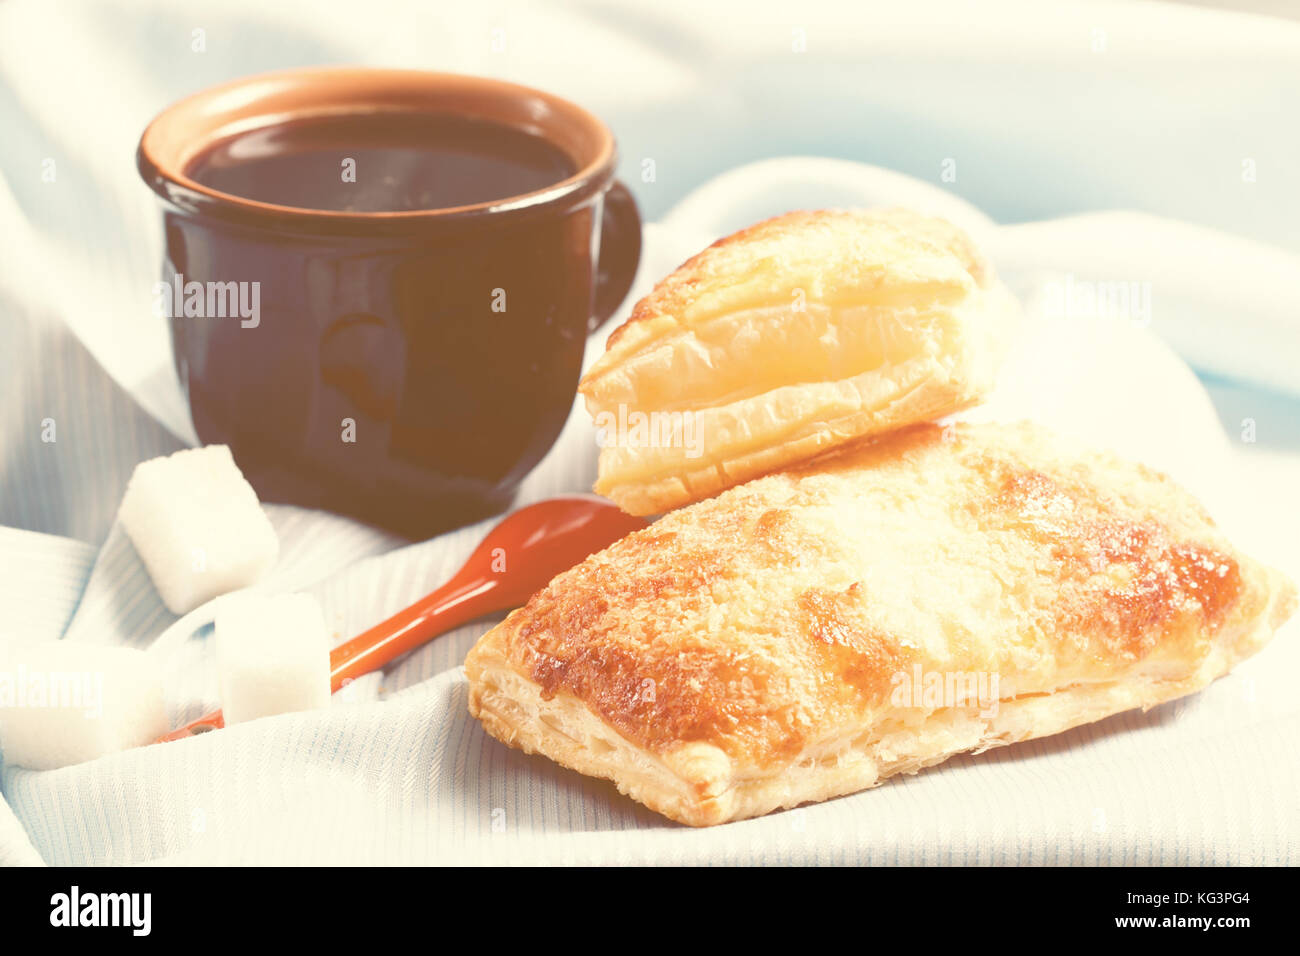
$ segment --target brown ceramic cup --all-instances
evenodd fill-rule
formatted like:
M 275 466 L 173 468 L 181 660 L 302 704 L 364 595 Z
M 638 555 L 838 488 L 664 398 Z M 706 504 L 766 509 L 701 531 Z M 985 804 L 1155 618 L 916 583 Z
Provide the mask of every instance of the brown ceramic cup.
M 263 499 L 327 508 L 419 538 L 508 507 L 519 483 L 553 445 L 572 406 L 587 333 L 615 310 L 631 286 L 640 253 L 641 225 L 631 193 L 613 178 L 617 152 L 611 131 L 591 113 L 554 95 L 492 79 L 413 71 L 315 68 L 255 76 L 204 91 L 166 108 L 144 131 L 136 158 L 141 175 L 163 201 L 165 232 L 164 284 L 235 290 L 234 282 L 258 290 L 257 321 L 169 313 L 175 364 L 201 441 L 226 444 Z M 191 179 L 186 170 L 208 146 L 235 133 L 312 116 L 385 110 L 471 117 L 538 133 L 567 156 L 576 173 L 537 192 L 458 207 L 394 212 L 341 212 L 276 205 L 220 192 Z M 493 307 L 504 289 L 505 311 Z

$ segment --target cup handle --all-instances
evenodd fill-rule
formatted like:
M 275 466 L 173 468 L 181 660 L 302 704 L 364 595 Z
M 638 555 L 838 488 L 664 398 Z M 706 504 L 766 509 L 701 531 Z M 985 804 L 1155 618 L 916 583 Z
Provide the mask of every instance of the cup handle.
M 594 294 L 593 313 L 589 320 L 589 332 L 593 332 L 616 311 L 632 286 L 640 259 L 642 240 L 642 224 L 640 214 L 633 194 L 622 182 L 616 181 L 605 196 Z

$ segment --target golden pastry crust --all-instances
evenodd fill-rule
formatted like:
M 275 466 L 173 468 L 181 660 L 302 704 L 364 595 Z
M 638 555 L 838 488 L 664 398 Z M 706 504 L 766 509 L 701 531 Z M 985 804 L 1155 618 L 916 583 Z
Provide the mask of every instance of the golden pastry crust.
M 943 416 L 980 401 L 991 388 L 1000 343 L 1017 307 L 969 238 L 952 224 L 904 210 L 860 211 L 793 212 L 750 227 L 717 242 L 681 266 L 639 303 L 579 385 L 597 425 L 605 434 L 596 489 L 633 514 L 649 514 L 680 506 L 860 437 Z M 609 425 L 637 415 L 679 418 L 678 431 L 631 436 Z M 691 442 L 679 426 L 684 415 L 691 425 Z
M 1194 500 L 1166 477 L 1109 455 L 1064 451 L 1038 427 L 1027 425 L 916 426 L 750 483 L 668 515 L 563 574 L 481 639 L 466 659 L 471 711 L 497 739 L 614 783 L 657 812 L 691 825 L 715 824 L 864 789 L 895 773 L 913 772 L 958 753 L 1048 735 L 1131 708 L 1146 707 L 1198 690 L 1261 647 L 1295 608 L 1295 589 L 1284 576 L 1236 552 Z M 928 698 L 918 692 L 932 674 L 950 683 L 985 676 L 993 692 L 980 698 Z

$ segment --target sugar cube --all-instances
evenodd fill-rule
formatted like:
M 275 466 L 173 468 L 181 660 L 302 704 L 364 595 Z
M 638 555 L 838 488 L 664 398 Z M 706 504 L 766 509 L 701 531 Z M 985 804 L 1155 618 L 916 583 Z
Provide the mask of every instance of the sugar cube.
M 55 640 L 8 649 L 0 659 L 0 749 L 7 764 L 37 770 L 47 770 L 82 762 L 154 741 L 168 731 L 161 671 L 154 657 L 136 649 Z
M 275 562 L 279 548 L 278 539 L 253 490 L 239 470 L 227 445 L 216 445 L 182 451 L 138 464 L 131 478 L 118 515 L 165 605 L 174 613 L 182 615 L 218 595 L 256 583 Z
M 276 714 L 325 707 L 330 700 L 330 638 L 320 603 L 309 594 L 274 595 L 250 593 L 228 597 L 216 610 L 215 633 L 219 693 L 226 724 L 231 724 Z

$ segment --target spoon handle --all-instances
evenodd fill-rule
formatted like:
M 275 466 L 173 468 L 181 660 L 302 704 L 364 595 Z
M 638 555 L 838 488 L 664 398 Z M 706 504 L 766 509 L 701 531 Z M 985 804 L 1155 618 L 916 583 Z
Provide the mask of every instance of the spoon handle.
M 332 691 L 337 691 L 347 682 L 384 666 L 406 653 L 426 643 L 433 637 L 500 608 L 491 596 L 498 586 L 497 580 L 479 574 L 463 578 L 459 576 L 412 605 L 332 650 L 330 655 Z
M 334 648 L 330 653 L 331 689 L 335 692 L 350 680 L 380 668 L 443 633 L 484 615 L 521 605 L 554 576 L 645 524 L 644 519 L 627 515 L 614 506 L 589 496 L 566 496 L 536 503 L 507 516 L 486 536 L 458 573 L 442 587 L 354 638 Z M 159 742 L 177 740 L 224 726 L 223 712 L 216 710 L 160 738 Z M 505 553 L 513 555 L 507 572 Z

